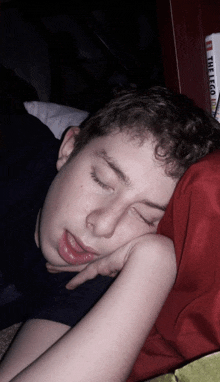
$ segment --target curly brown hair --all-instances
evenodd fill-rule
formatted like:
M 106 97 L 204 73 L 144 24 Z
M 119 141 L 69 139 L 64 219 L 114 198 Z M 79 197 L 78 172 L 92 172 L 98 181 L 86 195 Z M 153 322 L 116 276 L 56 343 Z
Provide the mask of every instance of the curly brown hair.
M 126 91 L 119 94 L 104 107 L 82 124 L 82 128 L 76 139 L 73 155 L 75 155 L 93 139 L 99 137 L 111 134 L 116 131 L 123 132 L 128 132 L 132 138 L 137 139 L 142 143 L 151 136 L 156 141 L 155 150 L 155 158 L 164 162 L 166 174 L 177 179 L 185 172 L 188 167 L 207 154 L 220 147 L 220 124 L 209 114 L 197 106 L 187 96 L 175 93 L 163 87 L 154 87 L 146 91 Z

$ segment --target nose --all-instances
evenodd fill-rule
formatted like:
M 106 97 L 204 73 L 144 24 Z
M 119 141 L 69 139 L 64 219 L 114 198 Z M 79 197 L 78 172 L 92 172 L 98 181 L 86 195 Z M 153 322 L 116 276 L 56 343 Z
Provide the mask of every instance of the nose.
M 87 228 L 92 232 L 94 236 L 100 237 L 111 238 L 113 235 L 117 226 L 122 218 L 122 217 L 124 213 L 120 208 L 115 207 L 111 206 L 105 206 L 105 208 L 101 208 L 94 210 L 90 213 L 88 215 L 86 219 Z

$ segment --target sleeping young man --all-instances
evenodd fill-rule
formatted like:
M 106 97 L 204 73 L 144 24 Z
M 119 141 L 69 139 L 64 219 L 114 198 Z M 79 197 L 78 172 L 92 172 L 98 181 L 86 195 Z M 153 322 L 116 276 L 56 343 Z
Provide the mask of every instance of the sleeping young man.
M 57 150 L 57 142 L 48 144 L 52 137 L 47 137 L 43 143 L 38 142 L 39 131 L 35 134 L 36 142 L 32 142 L 33 148 L 38 144 L 35 160 L 25 165 L 25 174 L 21 173 L 24 169 L 26 151 L 22 150 L 17 170 L 12 174 L 9 190 L 2 181 L 8 203 L 7 220 L 2 226 L 4 246 L 2 272 L 2 291 L 1 298 L 2 312 L 11 324 L 10 318 L 16 310 L 16 320 L 27 320 L 1 364 L 0 381 L 94 381 L 125 381 L 131 372 L 130 381 L 137 381 L 137 374 L 131 371 L 137 357 L 175 281 L 176 273 L 176 262 L 173 242 L 167 237 L 155 234 L 179 179 L 189 167 L 207 154 L 219 148 L 220 130 L 218 123 L 184 96 L 174 94 L 166 89 L 155 87 L 145 93 L 131 92 L 121 94 L 88 120 L 81 128 L 73 127 L 68 130 L 59 148 L 56 166 L 58 172 L 54 179 L 53 163 Z M 6 148 L 10 139 L 8 129 L 3 127 L 3 162 L 8 153 Z M 159 374 L 157 369 L 147 372 L 148 365 L 144 365 L 146 372 L 144 378 Z M 23 126 L 15 133 L 20 141 L 30 132 L 23 133 Z M 15 201 L 9 197 L 14 190 L 16 194 Z M 43 206 L 39 205 L 47 192 Z M 29 154 L 31 145 L 27 142 Z M 29 177 L 32 185 L 29 190 Z

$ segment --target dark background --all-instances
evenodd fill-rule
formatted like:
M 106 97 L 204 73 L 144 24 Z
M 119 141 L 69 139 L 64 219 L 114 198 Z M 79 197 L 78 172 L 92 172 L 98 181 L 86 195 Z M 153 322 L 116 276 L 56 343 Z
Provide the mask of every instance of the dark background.
M 0 79 L 1 83 L 0 98 L 2 111 L 8 110 L 12 112 L 22 110 L 23 101 L 35 100 L 58 103 L 83 109 L 92 112 L 104 104 L 119 90 L 133 88 L 147 88 L 153 85 L 164 85 L 163 70 L 157 26 L 157 10 L 155 0 L 136 1 L 132 3 L 121 1 L 62 1 L 58 2 L 36 1 L 9 1 L 1 2 L 0 27 L 1 39 L 0 48 L 2 53 L 0 63 Z

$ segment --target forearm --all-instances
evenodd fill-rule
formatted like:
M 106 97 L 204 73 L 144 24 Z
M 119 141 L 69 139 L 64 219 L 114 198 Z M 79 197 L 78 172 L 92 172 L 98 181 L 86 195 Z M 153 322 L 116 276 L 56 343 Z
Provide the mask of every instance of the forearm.
M 44 380 L 56 382 L 64 381 L 66 382 L 79 381 L 103 382 L 124 381 L 127 377 L 144 342 L 174 282 L 176 269 L 172 246 L 167 245 L 167 251 L 157 251 L 148 255 L 144 253 L 141 247 L 131 255 L 118 277 L 103 297 L 78 325 L 70 331 L 43 355 L 18 376 L 14 378 L 12 382 L 36 382 Z

